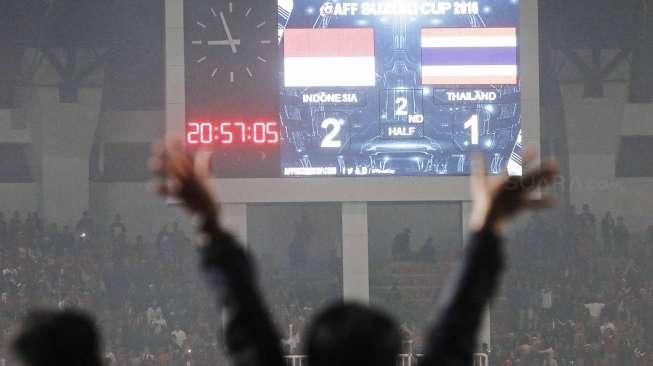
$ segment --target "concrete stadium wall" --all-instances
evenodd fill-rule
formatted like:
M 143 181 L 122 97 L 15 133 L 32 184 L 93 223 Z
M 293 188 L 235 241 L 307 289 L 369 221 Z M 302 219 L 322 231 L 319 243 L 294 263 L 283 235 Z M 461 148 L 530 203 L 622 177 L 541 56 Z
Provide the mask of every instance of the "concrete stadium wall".
M 129 223 L 130 236 L 142 234 L 147 238 L 151 238 L 160 230 L 163 225 L 178 221 L 188 234 L 190 227 L 190 222 L 181 209 L 169 206 L 149 190 L 148 183 L 142 182 L 105 183 L 101 182 L 92 182 L 91 206 L 99 222 L 111 222 L 115 214 L 120 214 L 125 222 Z M 165 113 L 161 111 L 103 111 L 100 116 L 100 121 L 96 135 L 97 142 L 100 146 L 107 143 L 151 143 L 161 138 L 165 132 Z
M 26 212 L 39 210 L 38 187 L 37 183 L 0 183 L 0 212 L 3 212 L 6 216 L 15 210 L 19 210 L 24 216 Z M 23 121 L 19 121 L 21 114 L 19 110 L 0 109 L 0 143 L 32 143 L 32 138 L 29 129 L 18 125 Z
M 187 234 L 192 232 L 192 227 L 189 219 L 180 208 L 171 206 L 149 191 L 147 183 L 93 183 L 93 208 L 97 221 L 109 225 L 112 221 L 115 214 L 120 214 L 123 220 L 128 226 L 128 234 L 130 238 L 140 234 L 149 239 L 153 239 L 163 225 L 178 222 Z
M 34 183 L 0 183 L 0 212 L 4 212 L 5 218 L 15 210 L 20 211 L 23 217 L 29 212 L 39 210 L 38 185 Z
M 583 85 L 576 83 L 564 85 L 562 89 L 565 106 L 570 157 L 571 186 L 570 191 L 572 203 L 579 207 L 584 203 L 588 203 L 597 215 L 603 214 L 610 209 L 614 214 L 623 216 L 632 231 L 640 232 L 653 222 L 653 178 L 616 178 L 615 169 L 620 137 L 627 135 L 653 135 L 653 104 L 631 104 L 627 102 L 628 91 L 627 84 L 623 82 L 614 82 L 605 84 L 605 98 L 587 99 L 582 98 Z
M 98 183 L 89 181 L 89 158 L 92 144 L 97 138 L 97 143 L 126 142 L 141 142 L 150 143 L 163 136 L 165 130 L 164 111 L 110 112 L 100 112 L 100 89 L 92 88 L 80 91 L 81 104 L 62 104 L 58 102 L 58 91 L 56 87 L 42 87 L 27 90 L 21 89 L 18 94 L 20 108 L 15 110 L 0 110 L 0 142 L 32 143 L 34 148 L 31 164 L 36 179 L 36 183 L 0 183 L 0 210 L 7 215 L 16 210 L 23 212 L 40 211 L 46 220 L 73 226 L 83 210 L 91 208 L 98 223 L 110 223 L 115 213 L 120 213 L 129 224 L 131 234 L 141 234 L 151 238 L 164 224 L 178 221 L 188 231 L 190 227 L 187 217 L 177 208 L 171 208 L 150 192 L 146 183 Z

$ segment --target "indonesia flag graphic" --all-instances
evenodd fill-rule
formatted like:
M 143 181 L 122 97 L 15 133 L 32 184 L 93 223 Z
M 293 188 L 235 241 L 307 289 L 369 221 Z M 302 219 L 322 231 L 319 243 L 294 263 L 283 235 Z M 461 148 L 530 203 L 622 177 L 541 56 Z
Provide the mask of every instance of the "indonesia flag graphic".
M 515 28 L 424 28 L 422 32 L 422 85 L 483 85 L 496 84 L 515 85 L 518 81 L 517 32 Z
M 376 77 L 375 64 L 374 30 L 370 28 L 340 29 L 286 29 L 284 35 L 284 81 L 286 87 L 360 87 L 375 86 Z

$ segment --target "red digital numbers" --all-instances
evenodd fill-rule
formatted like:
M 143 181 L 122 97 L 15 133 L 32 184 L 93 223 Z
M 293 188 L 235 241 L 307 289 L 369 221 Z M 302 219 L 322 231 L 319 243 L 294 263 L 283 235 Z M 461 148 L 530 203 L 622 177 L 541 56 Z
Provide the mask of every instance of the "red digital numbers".
M 217 123 L 207 122 L 188 122 L 186 130 L 186 142 L 190 145 L 226 145 L 245 144 L 252 143 L 258 145 L 271 145 L 279 143 L 280 139 L 277 122 L 256 122 L 252 123 L 238 122 L 221 122 Z

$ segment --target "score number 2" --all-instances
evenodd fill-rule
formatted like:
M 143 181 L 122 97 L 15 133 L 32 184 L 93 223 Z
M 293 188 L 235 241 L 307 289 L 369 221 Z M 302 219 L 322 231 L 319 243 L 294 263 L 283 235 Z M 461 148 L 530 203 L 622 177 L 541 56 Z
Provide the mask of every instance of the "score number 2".
M 395 116 L 402 117 L 408 116 L 408 99 L 405 97 L 397 97 L 395 101 Z
M 478 115 L 472 115 L 470 119 L 464 123 L 464 129 L 467 130 L 469 129 L 471 133 L 471 144 L 474 145 L 478 145 L 479 143 L 479 120 Z
M 339 136 L 343 125 L 343 121 L 333 118 L 327 118 L 321 123 L 321 128 L 327 131 L 326 135 L 322 141 L 321 146 L 323 148 L 342 148 L 342 142 Z

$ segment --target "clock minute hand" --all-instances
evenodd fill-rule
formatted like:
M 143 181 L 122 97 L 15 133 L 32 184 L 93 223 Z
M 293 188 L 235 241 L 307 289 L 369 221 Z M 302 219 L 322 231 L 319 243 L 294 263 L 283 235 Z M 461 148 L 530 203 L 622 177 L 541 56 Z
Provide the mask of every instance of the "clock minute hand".
M 229 41 L 233 42 L 234 40 L 225 18 L 224 14 L 222 11 L 219 13 L 224 29 L 226 34 Z M 236 43 L 232 43 L 230 44 L 233 54 L 237 53 Z

